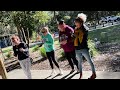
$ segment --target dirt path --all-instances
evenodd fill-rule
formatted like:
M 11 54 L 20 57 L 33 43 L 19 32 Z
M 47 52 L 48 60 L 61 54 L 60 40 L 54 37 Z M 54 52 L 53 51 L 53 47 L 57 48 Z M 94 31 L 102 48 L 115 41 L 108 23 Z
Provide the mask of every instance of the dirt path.
M 114 44 L 116 43 L 111 44 L 107 43 L 109 44 L 104 44 L 99 47 L 99 49 L 101 52 L 101 54 L 93 58 L 95 66 L 97 71 L 120 71 L 120 45 L 118 44 Z M 43 69 L 50 69 L 48 60 L 44 60 L 46 61 L 43 61 L 32 66 L 32 69 L 42 70 Z M 67 70 L 65 69 L 70 69 L 70 65 L 69 67 L 67 60 L 62 60 L 64 61 L 59 61 L 59 64 L 62 69 Z M 90 67 L 90 66 L 88 62 L 83 62 L 83 70 L 87 71 L 92 69 Z M 59 55 L 60 50 L 56 51 L 56 56 L 60 56 Z

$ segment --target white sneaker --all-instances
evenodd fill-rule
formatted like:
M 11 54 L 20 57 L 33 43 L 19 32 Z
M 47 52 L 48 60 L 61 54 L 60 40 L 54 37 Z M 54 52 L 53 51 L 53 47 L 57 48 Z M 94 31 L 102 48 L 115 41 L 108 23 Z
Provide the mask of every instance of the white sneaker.
M 53 69 L 50 75 L 51 76 L 52 76 L 56 73 L 54 69 Z
M 63 73 L 61 69 L 59 69 L 59 74 L 58 72 L 59 75 L 63 75 Z

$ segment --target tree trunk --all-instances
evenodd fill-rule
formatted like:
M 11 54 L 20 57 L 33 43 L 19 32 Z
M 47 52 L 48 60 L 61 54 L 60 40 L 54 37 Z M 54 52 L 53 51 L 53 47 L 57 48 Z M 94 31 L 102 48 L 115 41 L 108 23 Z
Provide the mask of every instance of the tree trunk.
M 23 39 L 26 44 L 28 43 L 26 38 L 26 34 L 24 28 L 21 29 L 23 35 Z
M 54 20 L 56 20 L 56 16 L 55 11 L 53 11 L 54 15 Z
M 28 29 L 20 27 L 17 27 L 18 32 L 18 36 L 19 36 L 21 41 L 26 43 L 29 48 L 29 33 Z
M 54 19 L 53 19 L 57 24 L 56 12 L 54 10 Z
M 24 41 L 23 38 L 22 32 L 20 26 L 17 26 L 17 29 L 18 35 L 21 41 Z
M 28 27 L 25 32 L 27 44 L 27 45 L 29 49 L 29 40 L 30 36 L 29 38 L 29 32 Z

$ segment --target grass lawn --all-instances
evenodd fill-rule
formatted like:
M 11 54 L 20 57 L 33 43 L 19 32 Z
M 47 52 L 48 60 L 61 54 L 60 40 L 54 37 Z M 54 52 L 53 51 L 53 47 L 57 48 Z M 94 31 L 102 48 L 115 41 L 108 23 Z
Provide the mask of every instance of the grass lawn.
M 94 38 L 98 38 L 98 40 L 101 40 L 101 37 L 103 41 L 106 41 L 107 37 L 108 39 L 109 44 L 110 43 L 115 42 L 119 43 L 120 41 L 120 25 L 115 25 L 117 26 L 112 26 L 107 28 L 94 30 L 95 31 L 89 31 L 89 35 L 88 38 L 92 40 L 94 40 Z M 102 38 L 101 32 L 102 34 L 102 32 L 106 32 L 107 36 L 106 34 L 105 38 Z
M 12 51 L 12 46 L 9 46 L 11 47 L 2 48 L 3 53 L 8 53 L 6 52 Z
M 96 45 L 91 41 L 95 40 L 93 39 L 96 38 L 101 42 L 112 43 L 120 43 L 120 25 L 115 25 L 117 26 L 112 26 L 107 28 L 94 30 L 93 31 L 89 31 L 88 38 L 89 38 L 88 42 L 88 46 L 91 48 L 89 49 L 93 51 L 93 56 L 97 55 L 98 53 L 99 55 L 99 51 L 93 47 Z M 102 32 L 106 32 L 106 33 L 105 37 L 102 36 Z

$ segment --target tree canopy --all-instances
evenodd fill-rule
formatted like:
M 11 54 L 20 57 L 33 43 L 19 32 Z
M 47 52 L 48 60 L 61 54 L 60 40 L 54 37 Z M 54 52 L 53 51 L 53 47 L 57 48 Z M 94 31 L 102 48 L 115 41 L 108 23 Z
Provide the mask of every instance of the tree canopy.
M 85 13 L 87 16 L 87 21 L 99 21 L 101 17 L 104 17 L 110 15 L 119 15 L 119 11 L 0 11 L 0 34 L 7 33 L 3 31 L 3 28 L 9 25 L 11 29 L 9 29 L 15 31 L 16 29 L 14 28 L 17 28 L 17 31 L 19 35 L 23 41 L 29 44 L 29 38 L 32 37 L 32 33 L 34 32 L 38 32 L 39 31 L 38 29 L 44 26 L 48 25 L 48 26 L 52 32 L 55 31 L 57 31 L 57 21 L 61 20 L 59 19 L 64 19 L 67 24 L 71 26 L 74 24 L 74 20 L 78 13 Z M 11 31 L 8 33 L 12 33 Z

